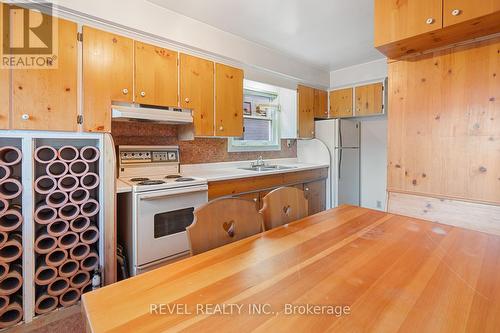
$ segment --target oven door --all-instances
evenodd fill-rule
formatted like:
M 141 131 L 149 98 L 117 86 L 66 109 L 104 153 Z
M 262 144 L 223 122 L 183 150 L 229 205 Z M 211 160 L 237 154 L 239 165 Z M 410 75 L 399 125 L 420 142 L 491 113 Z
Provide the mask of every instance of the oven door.
M 134 225 L 135 237 L 134 237 L 136 261 L 135 265 L 140 266 L 181 254 L 189 251 L 189 243 L 187 238 L 186 227 L 192 223 L 194 218 L 193 212 L 195 208 L 208 202 L 208 185 L 195 186 L 135 194 L 136 198 L 135 202 L 136 206 L 136 219 Z

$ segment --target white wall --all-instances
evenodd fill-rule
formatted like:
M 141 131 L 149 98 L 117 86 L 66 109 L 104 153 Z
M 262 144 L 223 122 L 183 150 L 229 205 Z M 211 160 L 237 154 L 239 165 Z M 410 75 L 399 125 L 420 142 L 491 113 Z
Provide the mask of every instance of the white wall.
M 373 117 L 357 118 L 361 123 L 361 168 L 360 172 L 361 200 L 361 206 L 369 208 L 385 210 L 386 205 L 387 163 L 387 116 Z M 330 72 L 330 88 L 336 88 L 384 78 L 387 76 L 387 67 L 386 58 L 338 70 Z M 386 113 L 391 111 L 386 109 Z
M 374 209 L 384 210 L 386 205 L 387 163 L 387 120 L 384 115 L 383 117 L 370 117 L 365 119 L 361 119 L 361 167 L 360 173 L 361 195 L 361 206 Z
M 334 71 L 330 72 L 330 88 L 335 88 L 378 79 L 387 77 L 387 59 L 381 59 L 353 66 L 344 68 Z
M 146 40 L 151 39 L 181 51 L 195 54 L 241 67 L 245 70 L 245 77 L 252 80 L 266 82 L 295 89 L 298 82 L 326 88 L 329 84 L 329 74 L 327 70 L 316 67 L 285 55 L 280 52 L 224 31 L 143 0 L 52 0 L 58 7 L 59 15 L 85 23 L 108 28 L 118 33 L 131 34 L 135 38 L 142 35 Z

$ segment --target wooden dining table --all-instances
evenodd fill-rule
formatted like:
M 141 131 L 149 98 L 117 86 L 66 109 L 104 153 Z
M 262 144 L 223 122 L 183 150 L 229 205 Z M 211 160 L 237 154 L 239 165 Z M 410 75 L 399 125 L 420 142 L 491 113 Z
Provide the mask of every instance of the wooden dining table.
M 154 332 L 177 331 L 208 332 L 324 332 L 500 332 L 500 237 L 460 228 L 353 206 L 340 206 L 286 225 L 157 269 L 83 295 L 82 308 L 89 332 Z

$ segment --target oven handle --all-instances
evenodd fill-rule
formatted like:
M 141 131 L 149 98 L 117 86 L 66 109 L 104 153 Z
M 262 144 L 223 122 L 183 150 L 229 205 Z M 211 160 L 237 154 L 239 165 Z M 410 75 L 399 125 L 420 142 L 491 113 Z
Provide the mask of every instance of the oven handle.
M 160 199 L 169 196 L 184 194 L 189 193 L 208 191 L 208 186 L 206 185 L 199 185 L 201 186 L 196 186 L 181 188 L 179 188 L 157 192 L 153 194 L 143 194 L 139 195 L 139 199 L 142 200 L 151 200 Z

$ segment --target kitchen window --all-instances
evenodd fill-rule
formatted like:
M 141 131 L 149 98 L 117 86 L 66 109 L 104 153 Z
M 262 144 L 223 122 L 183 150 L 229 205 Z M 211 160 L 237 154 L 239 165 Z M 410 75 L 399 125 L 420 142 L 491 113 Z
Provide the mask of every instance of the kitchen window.
M 245 80 L 244 97 L 243 110 L 244 108 L 244 127 L 243 136 L 238 138 L 229 138 L 228 147 L 228 152 L 253 151 L 260 151 L 281 150 L 280 137 L 280 106 L 278 102 L 278 88 L 276 87 L 251 81 Z

